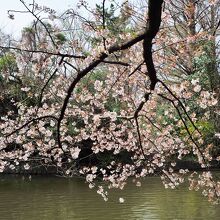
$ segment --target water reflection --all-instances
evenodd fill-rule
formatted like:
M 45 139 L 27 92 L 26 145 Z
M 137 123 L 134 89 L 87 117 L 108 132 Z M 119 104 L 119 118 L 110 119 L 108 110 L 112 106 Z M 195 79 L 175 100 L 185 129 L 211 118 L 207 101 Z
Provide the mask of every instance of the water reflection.
M 213 206 L 207 202 L 205 198 L 201 197 L 198 192 L 192 192 L 183 187 L 177 190 L 165 190 L 162 185 L 158 177 L 150 177 L 145 180 L 140 188 L 135 187 L 132 183 L 127 185 L 125 191 L 115 190 L 110 192 L 110 198 L 108 202 L 104 202 L 103 199 L 92 190 L 80 179 L 67 179 L 52 177 L 32 177 L 31 181 L 20 177 L 8 176 L 0 176 L 0 219 L 5 220 L 126 220 L 131 220 L 136 219 L 141 220 L 156 219 L 160 220 L 175 219 L 182 219 L 186 220 L 195 219 L 219 219 L 220 213 L 220 206 Z M 125 198 L 125 203 L 121 204 L 118 201 L 119 196 Z

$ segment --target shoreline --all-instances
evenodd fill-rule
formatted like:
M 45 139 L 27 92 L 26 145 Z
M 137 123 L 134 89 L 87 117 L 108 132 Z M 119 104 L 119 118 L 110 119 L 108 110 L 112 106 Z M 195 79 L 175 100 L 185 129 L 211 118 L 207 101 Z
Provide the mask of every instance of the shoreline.
M 59 176 L 61 177 L 66 175 L 60 175 L 55 166 L 48 167 L 42 166 L 39 166 L 31 168 L 28 170 L 26 170 L 22 167 L 18 167 L 17 169 L 13 170 L 6 170 L 0 174 L 1 175 L 29 175 L 48 176 Z M 202 168 L 200 164 L 196 162 L 192 161 L 176 161 L 176 165 L 177 166 L 173 167 L 174 172 L 176 172 L 181 169 L 185 170 L 186 169 L 187 169 L 192 172 L 195 171 L 220 171 L 220 162 L 218 161 L 213 161 L 210 163 L 210 167 Z M 155 173 L 152 175 L 157 175 L 158 173 L 156 170 Z M 78 175 L 76 175 L 71 176 L 74 177 Z M 77 169 L 76 172 L 77 174 Z

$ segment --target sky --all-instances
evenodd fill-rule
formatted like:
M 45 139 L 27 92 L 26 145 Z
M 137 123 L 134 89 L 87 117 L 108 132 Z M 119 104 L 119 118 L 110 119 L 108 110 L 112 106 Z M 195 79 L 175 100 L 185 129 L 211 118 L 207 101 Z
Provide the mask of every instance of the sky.
M 15 19 L 13 20 L 9 19 L 8 16 L 8 10 L 24 10 L 24 7 L 20 0 L 5 0 L 1 3 L 0 12 L 1 16 L 0 17 L 0 28 L 2 32 L 10 35 L 19 36 L 20 32 L 24 26 L 26 26 L 31 23 L 32 19 L 33 21 L 33 16 L 29 15 L 30 14 L 15 13 Z M 41 6 L 46 6 L 58 12 L 58 13 L 64 11 L 69 8 L 74 8 L 79 0 L 35 0 L 35 4 L 36 3 Z M 94 5 L 101 2 L 101 0 L 87 0 L 88 4 Z M 24 0 L 26 4 L 30 4 L 34 1 L 32 0 Z

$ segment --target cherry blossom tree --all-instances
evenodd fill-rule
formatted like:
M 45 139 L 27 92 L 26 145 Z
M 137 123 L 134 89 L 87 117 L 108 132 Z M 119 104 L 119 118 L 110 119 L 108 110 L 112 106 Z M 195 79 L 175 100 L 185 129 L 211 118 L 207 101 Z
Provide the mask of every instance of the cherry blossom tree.
M 114 1 L 102 0 L 100 5 L 93 9 L 84 1 L 79 1 L 78 10 L 69 9 L 60 16 L 50 8 L 35 4 L 27 5 L 24 1 L 20 0 L 24 7 L 24 12 L 31 13 L 35 19 L 31 25 L 23 30 L 21 41 L 17 43 L 11 41 L 0 46 L 2 52 L 0 65 L 2 82 L 5 86 L 0 98 L 10 97 L 10 110 L 1 113 L 0 154 L 0 172 L 10 169 L 15 171 L 17 167 L 22 167 L 26 170 L 31 170 L 34 166 L 55 167 L 57 173 L 67 176 L 79 175 L 84 177 L 90 188 L 96 188 L 98 193 L 107 201 L 107 188 L 125 188 L 128 178 L 132 177 L 137 186 L 141 186 L 141 181 L 145 176 L 156 174 L 160 175 L 165 187 L 175 188 L 184 181 L 189 181 L 190 189 L 202 189 L 202 193 L 214 202 L 218 202 L 220 194 L 220 183 L 211 172 L 211 162 L 220 160 L 220 152 L 212 141 L 220 138 L 215 126 L 210 128 L 211 114 L 219 115 L 219 87 L 209 75 L 210 67 L 202 58 L 212 52 L 214 59 L 212 73 L 219 79 L 217 62 L 219 21 L 215 19 L 219 13 L 218 8 L 219 1 L 204 1 L 204 3 L 192 0 L 151 0 L 134 4 L 127 2 L 120 4 Z M 200 173 L 191 173 L 186 169 L 179 169 L 175 164 L 188 157 L 192 157 L 204 172 Z M 10 10 L 9 17 L 16 20 L 16 11 Z M 212 140 L 207 142 L 207 136 L 211 133 L 206 131 L 212 130 Z M 106 183 L 105 187 L 99 184 L 98 179 L 102 179 Z M 80 13 L 80 9 L 87 13 L 86 17 Z M 214 18 L 209 24 L 204 19 Z M 206 16 L 203 11 L 208 9 L 210 13 Z M 47 19 L 40 17 L 42 10 Z M 206 52 L 206 45 L 212 43 Z

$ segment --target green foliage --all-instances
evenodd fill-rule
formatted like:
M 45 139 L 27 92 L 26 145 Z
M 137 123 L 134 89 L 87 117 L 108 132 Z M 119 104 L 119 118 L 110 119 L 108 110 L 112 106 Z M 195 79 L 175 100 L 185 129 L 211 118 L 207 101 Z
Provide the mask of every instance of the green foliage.
M 4 56 L 0 57 L 0 72 L 4 72 L 5 71 L 9 73 L 12 73 L 17 71 L 18 69 L 15 56 L 13 54 L 9 53 L 5 54 Z
M 83 78 L 78 86 L 77 85 L 76 93 L 79 94 L 83 91 L 81 90 L 86 87 L 90 93 L 94 94 L 96 92 L 94 88 L 94 84 L 96 80 L 98 80 L 104 82 L 104 81 L 106 78 L 106 72 L 103 70 L 99 70 L 101 69 L 94 71 L 89 75 Z
M 55 35 L 56 37 L 57 42 L 58 44 L 62 44 L 66 42 L 67 39 L 66 38 L 64 34 L 63 33 L 59 33 Z
M 33 27 L 24 27 L 22 31 L 24 33 L 36 34 L 34 33 L 36 32 Z
M 109 30 L 115 34 L 119 32 L 121 30 L 117 28 L 119 24 L 120 19 L 119 17 L 115 15 L 115 11 L 116 9 L 114 5 L 115 4 L 111 4 L 109 8 L 105 8 L 104 13 L 105 21 L 105 25 Z M 96 9 L 97 13 L 103 16 L 103 6 L 101 5 L 96 4 Z M 101 25 L 103 25 L 102 23 Z
M 210 90 L 215 88 L 219 86 L 220 81 L 220 77 L 217 68 L 219 60 L 215 53 L 216 48 L 215 45 L 214 41 L 211 40 L 207 41 L 206 39 L 205 43 L 203 40 L 200 46 L 199 47 L 201 51 L 200 55 L 194 58 L 194 62 L 195 70 L 194 76 L 198 75 L 199 78 L 203 86 L 204 87 Z
M 214 132 L 214 126 L 212 122 L 210 121 L 198 121 L 193 124 L 197 127 L 204 137 L 213 136 Z M 187 126 L 190 133 L 190 134 L 194 134 L 193 133 L 195 130 L 194 126 L 189 122 Z M 180 134 L 184 135 L 182 136 L 187 136 L 188 134 L 185 128 L 186 127 L 182 127 L 180 130 Z
M 120 113 L 120 109 L 121 110 L 123 106 L 122 106 L 123 104 L 118 98 L 112 97 L 110 94 L 107 101 L 105 104 L 105 108 L 109 111 L 113 112 Z
M 97 25 L 100 30 L 103 29 L 105 29 L 109 31 L 108 35 L 116 37 L 119 42 L 121 41 L 120 37 L 119 37 L 121 33 L 131 33 L 132 36 L 135 36 L 137 34 L 131 26 L 130 28 L 130 23 L 129 19 L 130 15 L 125 13 L 121 13 L 119 16 L 117 13 L 117 8 L 114 4 L 110 4 L 110 6 L 105 8 L 103 14 L 103 5 L 100 5 L 96 4 L 96 11 L 100 18 Z M 103 40 L 103 38 L 94 38 L 94 37 L 91 39 L 90 40 L 93 46 L 95 46 Z M 103 18 L 104 16 L 104 20 Z

